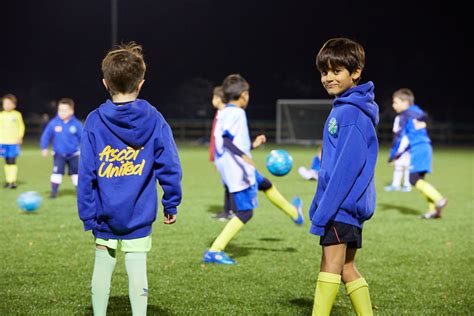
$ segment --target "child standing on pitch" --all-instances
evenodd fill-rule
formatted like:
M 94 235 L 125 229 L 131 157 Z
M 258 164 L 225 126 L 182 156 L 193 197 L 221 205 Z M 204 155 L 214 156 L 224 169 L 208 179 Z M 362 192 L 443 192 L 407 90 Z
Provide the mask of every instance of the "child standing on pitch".
M 367 283 L 355 267 L 355 258 L 357 249 L 362 247 L 362 227 L 364 222 L 372 217 L 375 207 L 375 196 L 374 173 L 378 150 L 378 142 L 375 128 L 379 120 L 378 107 L 374 100 L 374 85 L 371 81 L 358 85 L 365 63 L 365 53 L 361 44 L 346 38 L 335 38 L 327 41 L 320 50 L 316 58 L 316 65 L 321 74 L 322 85 L 330 95 L 335 97 L 332 110 L 327 118 L 323 134 L 323 144 L 322 163 L 319 175 L 317 190 L 310 209 L 310 216 L 312 223 L 310 230 L 312 234 L 319 235 L 322 254 L 320 270 L 316 286 L 313 315 L 329 315 L 334 301 L 339 289 L 341 278 L 345 285 L 347 294 L 350 298 L 357 315 L 373 315 Z
M 237 74 L 232 74 L 225 78 L 222 85 L 224 100 L 228 101 L 225 107 L 219 114 L 214 133 L 215 141 L 215 164 L 223 182 L 227 187 L 230 193 L 230 198 L 235 204 L 235 213 L 223 230 L 203 256 L 203 261 L 207 263 L 230 264 L 235 264 L 234 260 L 227 256 L 224 252 L 226 246 L 252 217 L 254 208 L 258 206 L 257 197 L 257 191 L 260 184 L 268 185 L 263 177 L 257 172 L 250 153 L 251 149 L 258 147 L 265 142 L 265 137 L 259 137 L 252 143 L 250 138 L 245 111 L 249 101 L 249 85 L 243 77 Z M 303 221 L 302 216 L 297 207 L 290 204 L 293 218 L 300 225 Z M 266 187 L 266 195 L 268 191 L 275 193 L 276 189 L 269 182 L 269 187 Z
M 426 173 L 431 173 L 432 151 L 431 141 L 426 130 L 426 122 L 425 113 L 414 103 L 415 99 L 413 92 L 405 88 L 396 91 L 393 95 L 393 107 L 398 111 L 404 113 L 406 119 L 401 122 L 401 132 L 408 140 L 411 159 L 410 168 L 410 183 L 423 193 L 428 203 L 429 209 L 427 213 L 421 216 L 421 218 L 428 219 L 440 218 L 442 209 L 447 205 L 448 199 L 444 197 L 429 183 L 424 180 Z M 402 144 L 398 147 L 394 148 L 394 151 L 400 153 L 404 151 L 404 145 Z
M 406 111 L 398 112 L 401 110 L 395 107 L 394 110 L 398 113 L 394 120 L 393 128 L 392 130 L 394 134 L 392 148 L 389 157 L 388 162 L 393 163 L 394 167 L 393 179 L 391 185 L 385 187 L 384 190 L 388 192 L 393 191 L 397 191 L 410 192 L 412 188 L 410 182 L 409 177 L 410 155 L 408 138 L 402 134 L 401 125 L 406 123 L 407 118 Z M 401 184 L 403 178 L 403 188 Z
M 71 177 L 73 185 L 77 188 L 78 176 L 79 150 L 83 126 L 81 122 L 74 116 L 74 101 L 69 98 L 63 98 L 58 103 L 57 116 L 50 121 L 45 128 L 41 136 L 40 144 L 42 157 L 48 157 L 48 147 L 51 141 L 53 145 L 54 163 L 52 174 L 50 178 L 51 186 L 50 198 L 56 198 L 59 187 L 62 181 L 66 165 L 68 166 L 68 173 Z
M 161 114 L 146 101 L 137 98 L 143 84 L 146 68 L 141 47 L 133 42 L 110 51 L 102 61 L 103 84 L 112 97 L 90 113 L 86 121 L 81 142 L 81 155 L 79 165 L 78 195 L 77 199 L 79 216 L 84 223 L 85 230 L 92 230 L 95 240 L 96 247 L 94 269 L 92 279 L 92 302 L 94 315 L 105 315 L 109 298 L 112 273 L 116 263 L 116 250 L 120 247 L 125 254 L 125 264 L 129 282 L 129 294 L 133 315 L 145 315 L 147 310 L 148 286 L 146 268 L 146 257 L 151 248 L 152 225 L 157 215 L 157 196 L 156 179 L 164 191 L 162 199 L 164 218 L 164 224 L 173 224 L 176 220 L 177 208 L 181 200 L 181 168 L 177 150 L 170 127 Z
M 255 169 L 256 181 L 258 190 L 263 192 L 270 201 L 273 204 L 285 213 L 298 225 L 302 225 L 304 221 L 302 214 L 302 204 L 301 199 L 296 195 L 291 203 L 286 200 L 268 178 L 266 178 Z M 224 184 L 225 189 L 224 210 L 216 215 L 215 218 L 219 220 L 230 220 L 235 214 L 234 210 L 236 209 L 235 202 L 227 186 Z M 219 114 L 225 107 L 222 87 L 220 86 L 214 89 L 214 94 L 212 103 L 217 110 L 215 121 L 216 123 Z M 235 156 L 243 157 L 246 154 L 231 142 L 228 142 L 224 144 L 225 149 L 229 151 Z M 214 161 L 215 153 L 215 138 L 214 134 L 215 130 L 215 123 L 214 123 L 211 135 L 211 142 L 210 155 L 211 161 Z M 265 135 L 258 135 L 251 145 L 251 149 L 257 148 L 267 141 Z
M 210 136 L 209 155 L 209 160 L 214 163 L 215 160 L 215 140 L 214 133 L 216 124 L 219 114 L 225 107 L 224 97 L 223 93 L 222 86 L 218 86 L 213 89 L 213 94 L 212 103 L 213 107 L 216 111 L 214 118 Z M 231 219 L 234 215 L 235 206 L 232 199 L 230 198 L 230 194 L 227 187 L 224 183 L 224 210 L 216 214 L 214 218 L 223 221 Z
M 17 103 L 17 98 L 12 94 L 5 94 L 2 98 L 3 111 L 0 112 L 0 156 L 5 157 L 5 166 L 4 166 L 6 182 L 3 187 L 13 189 L 17 188 L 17 180 L 18 168 L 16 163 L 16 159 L 20 153 L 20 145 L 22 144 L 25 131 L 25 127 L 21 113 L 15 110 Z

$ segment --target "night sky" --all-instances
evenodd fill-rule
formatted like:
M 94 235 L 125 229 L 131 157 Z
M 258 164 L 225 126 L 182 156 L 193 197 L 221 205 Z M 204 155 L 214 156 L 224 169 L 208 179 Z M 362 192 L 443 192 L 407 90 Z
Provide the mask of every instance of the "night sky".
M 367 58 L 362 81 L 372 80 L 375 84 L 376 100 L 385 115 L 391 114 L 391 95 L 397 88 L 408 87 L 414 91 L 417 101 L 435 121 L 470 122 L 472 103 L 466 96 L 472 83 L 471 74 L 472 38 L 467 32 L 466 8 L 451 2 L 383 1 L 223 1 L 205 0 L 143 1 L 119 0 L 119 14 L 118 39 L 124 42 L 135 41 L 143 45 L 148 70 L 141 97 L 150 100 L 167 118 L 212 118 L 209 92 L 229 73 L 241 73 L 251 84 L 251 102 L 248 110 L 249 119 L 275 119 L 275 101 L 280 98 L 328 98 L 320 83 L 320 76 L 314 65 L 315 55 L 323 43 L 329 38 L 339 36 L 353 38 L 365 46 Z M 72 97 L 76 102 L 76 114 L 82 119 L 109 96 L 101 84 L 100 62 L 111 45 L 110 0 L 69 1 L 61 0 L 1 1 L 2 15 L 0 26 L 2 42 L 0 65 L 0 94 L 11 92 L 19 97 L 19 110 L 25 113 L 46 112 L 50 103 L 62 97 Z

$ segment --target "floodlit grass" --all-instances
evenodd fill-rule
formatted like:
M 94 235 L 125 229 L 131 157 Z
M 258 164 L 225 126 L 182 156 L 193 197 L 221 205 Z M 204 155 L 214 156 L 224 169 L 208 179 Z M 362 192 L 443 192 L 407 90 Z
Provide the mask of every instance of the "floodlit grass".
M 289 175 L 279 178 L 271 176 L 264 168 L 265 155 L 276 145 L 269 145 L 254 152 L 255 159 L 264 175 L 270 178 L 284 196 L 290 199 L 297 193 L 303 200 L 306 220 L 304 227 L 297 227 L 259 192 L 260 204 L 252 220 L 228 247 L 227 252 L 239 263 L 235 266 L 206 265 L 201 263 L 202 254 L 226 224 L 210 218 L 222 208 L 223 192 L 217 172 L 207 160 L 207 148 L 181 144 L 180 155 L 184 171 L 183 186 L 184 196 L 176 225 L 166 226 L 161 223 L 161 215 L 154 225 L 152 249 L 148 256 L 149 302 L 149 315 L 310 315 L 312 308 L 313 297 L 321 252 L 318 238 L 308 233 L 307 210 L 315 191 L 315 183 L 302 180 L 296 172 L 297 166 L 310 164 L 315 148 L 285 147 L 294 158 L 295 166 Z M 474 274 L 473 151 L 466 149 L 435 148 L 434 173 L 426 178 L 450 199 L 441 220 L 422 220 L 417 217 L 427 210 L 420 192 L 384 192 L 382 187 L 390 182 L 393 169 L 386 164 L 387 150 L 381 150 L 376 173 L 378 196 L 376 214 L 365 226 L 363 246 L 356 259 L 359 269 L 369 282 L 372 301 L 377 315 L 469 315 L 474 311 Z M 0 189 L 0 315 L 91 315 L 90 286 L 94 255 L 94 243 L 90 232 L 84 232 L 77 214 L 74 187 L 66 176 L 57 200 L 48 200 L 51 159 L 42 158 L 36 145 L 24 146 L 19 162 L 19 188 L 15 190 Z M 131 315 L 123 253 L 119 253 L 116 269 L 113 276 L 109 315 Z M 20 192 L 36 190 L 45 198 L 40 210 L 28 214 L 18 211 L 14 201 Z M 331 315 L 353 315 L 352 307 L 342 285 Z M 2 160 L 0 182 L 4 181 Z

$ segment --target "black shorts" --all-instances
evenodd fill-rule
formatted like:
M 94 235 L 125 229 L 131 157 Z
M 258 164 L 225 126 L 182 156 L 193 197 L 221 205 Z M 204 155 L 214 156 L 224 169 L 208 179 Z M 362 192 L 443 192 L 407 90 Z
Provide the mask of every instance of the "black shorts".
M 320 238 L 320 245 L 325 246 L 346 243 L 348 248 L 362 248 L 362 229 L 358 227 L 351 225 L 339 222 L 335 222 L 331 221 L 326 225 L 325 230 L 325 235 Z
M 66 155 L 55 153 L 54 156 L 54 160 L 53 173 L 56 174 L 60 174 L 64 175 L 66 164 L 68 167 L 68 175 L 78 174 L 79 155 L 77 154 L 72 154 Z

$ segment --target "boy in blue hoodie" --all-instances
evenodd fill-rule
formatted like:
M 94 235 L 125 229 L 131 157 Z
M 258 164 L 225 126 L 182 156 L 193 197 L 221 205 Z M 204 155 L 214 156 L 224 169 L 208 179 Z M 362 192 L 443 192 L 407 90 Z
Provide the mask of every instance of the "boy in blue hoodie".
M 410 89 L 402 88 L 393 93 L 393 108 L 398 112 L 402 114 L 400 124 L 401 136 L 409 141 L 404 144 L 400 142 L 394 146 L 389 158 L 389 162 L 399 157 L 408 149 L 411 156 L 409 171 L 410 173 L 409 178 L 411 185 L 415 186 L 424 196 L 428 203 L 428 212 L 420 217 L 424 219 L 434 219 L 441 218 L 442 209 L 446 207 L 448 199 L 441 194 L 438 190 L 424 179 L 426 174 L 431 172 L 432 168 L 432 150 L 431 141 L 428 135 L 426 127 L 426 115 L 420 107 L 415 104 L 415 98 L 413 93 Z
M 378 142 L 375 128 L 378 122 L 378 107 L 374 100 L 374 86 L 371 81 L 358 85 L 365 63 L 365 53 L 361 44 L 346 38 L 335 38 L 327 41 L 316 56 L 316 65 L 321 74 L 322 85 L 330 95 L 335 97 L 332 110 L 327 118 L 323 133 L 322 162 L 318 180 L 317 191 L 310 208 L 311 227 L 310 234 L 319 235 L 322 248 L 322 256 L 320 270 L 316 286 L 313 315 L 329 315 L 335 298 L 338 292 L 341 279 L 345 284 L 347 293 L 350 298 L 357 315 L 372 315 L 372 308 L 367 283 L 356 268 L 354 263 L 357 249 L 362 247 L 362 224 L 373 216 L 375 205 L 375 196 L 374 173 L 378 150 Z
M 51 188 L 50 198 L 56 198 L 59 187 L 62 181 L 66 165 L 68 166 L 68 173 L 71 177 L 73 185 L 77 188 L 78 176 L 79 150 L 83 127 L 82 123 L 74 116 L 74 101 L 69 98 L 63 98 L 58 103 L 57 116 L 49 122 L 42 133 L 40 141 L 41 153 L 43 157 L 48 157 L 48 147 L 51 141 L 53 145 L 54 161 L 53 171 L 50 178 Z
M 94 315 L 105 315 L 109 298 L 111 278 L 116 262 L 115 256 L 118 245 L 125 254 L 125 265 L 129 280 L 129 294 L 133 315 L 145 315 L 147 308 L 148 287 L 146 271 L 146 254 L 151 248 L 152 225 L 157 215 L 157 196 L 156 179 L 164 191 L 162 199 L 164 218 L 164 224 L 173 224 L 176 220 L 177 208 L 181 200 L 181 181 L 182 173 L 177 150 L 170 127 L 161 114 L 146 101 L 137 98 L 144 81 L 146 66 L 143 58 L 141 46 L 131 42 L 109 52 L 102 61 L 103 83 L 110 94 L 112 100 L 108 100 L 97 109 L 90 113 L 86 121 L 81 142 L 81 151 L 77 200 L 79 216 L 84 223 L 85 230 L 92 230 L 96 245 L 94 269 L 92 279 L 92 302 Z

